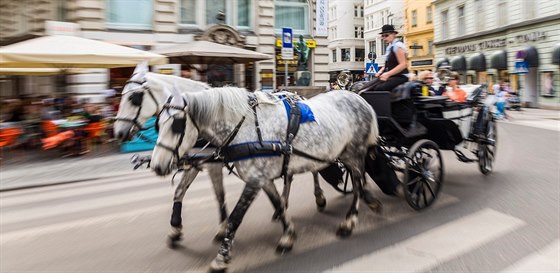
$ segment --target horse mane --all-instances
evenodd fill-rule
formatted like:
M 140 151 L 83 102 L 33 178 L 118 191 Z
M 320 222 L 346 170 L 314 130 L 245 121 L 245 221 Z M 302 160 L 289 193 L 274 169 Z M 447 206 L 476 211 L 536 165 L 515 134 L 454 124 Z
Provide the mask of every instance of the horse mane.
M 222 87 L 218 88 L 212 88 L 206 91 L 207 92 L 194 93 L 187 99 L 190 113 L 194 119 L 203 124 L 208 124 L 213 120 L 221 115 L 225 114 L 237 117 L 245 116 L 249 119 L 253 119 L 253 115 L 249 115 L 246 113 L 251 113 L 252 109 L 248 103 L 250 92 L 243 88 L 231 87 Z M 197 102 L 195 103 L 189 103 L 190 98 Z
M 174 85 L 174 84 L 180 87 L 187 87 L 193 91 L 198 91 L 212 88 L 206 83 L 176 76 L 172 75 L 168 75 L 150 72 L 146 73 L 146 78 L 149 82 L 150 80 L 162 82 Z

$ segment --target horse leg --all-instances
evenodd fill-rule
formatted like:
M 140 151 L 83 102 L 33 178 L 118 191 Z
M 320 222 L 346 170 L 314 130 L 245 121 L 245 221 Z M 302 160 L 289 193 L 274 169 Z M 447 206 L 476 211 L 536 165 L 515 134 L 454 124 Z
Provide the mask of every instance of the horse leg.
M 226 235 L 222 241 L 217 256 L 211 263 L 210 268 L 211 272 L 225 272 L 231 259 L 230 253 L 235 235 L 235 234 L 245 215 L 250 205 L 251 205 L 260 189 L 257 183 L 254 184 L 248 183 L 245 186 L 240 198 L 237 203 L 231 214 L 228 218 L 227 223 Z
M 326 204 L 326 200 L 324 196 L 323 191 L 321 188 L 319 183 L 318 172 L 312 172 L 313 176 L 314 184 L 314 191 L 315 199 L 318 211 L 324 211 Z
M 281 197 L 284 204 L 284 208 L 287 209 L 288 205 L 289 195 L 291 188 L 291 184 L 293 180 L 293 174 L 288 174 L 288 179 L 284 180 L 284 185 L 282 195 Z M 276 221 L 280 219 L 280 214 L 279 216 L 280 211 L 277 209 L 275 209 L 275 213 L 273 214 L 272 221 Z M 269 198 L 275 208 L 276 208 L 276 206 L 269 194 Z M 266 188 L 265 191 L 266 193 Z
M 169 247 L 174 248 L 177 241 L 181 240 L 182 236 L 182 220 L 181 216 L 182 208 L 182 201 L 186 192 L 194 180 L 197 175 L 199 171 L 195 167 L 185 171 L 182 178 L 180 182 L 177 186 L 175 190 L 174 197 L 174 201 L 173 205 L 171 218 L 170 223 L 171 225 L 171 229 L 168 235 L 168 243 Z
M 278 213 L 278 218 L 281 222 L 283 226 L 283 234 L 278 243 L 276 251 L 282 254 L 286 252 L 291 250 L 295 241 L 296 237 L 295 229 L 293 224 L 286 216 L 286 208 L 283 203 L 283 201 L 277 191 L 275 186 L 271 180 L 270 182 L 263 184 L 263 189 L 269 198 L 276 210 L 275 216 Z
M 220 242 L 224 238 L 226 230 L 227 224 L 227 211 L 225 203 L 225 195 L 223 181 L 223 174 L 222 170 L 223 166 L 221 163 L 210 163 L 206 165 L 213 187 L 217 201 L 218 201 L 220 217 L 220 222 L 218 230 L 214 238 L 214 242 Z
M 337 231 L 337 235 L 341 237 L 347 237 L 351 235 L 354 227 L 355 227 L 358 221 L 358 210 L 359 204 L 358 200 L 360 195 L 361 187 L 361 175 L 355 175 L 357 172 L 353 170 L 351 171 L 352 175 L 353 197 L 352 204 L 345 218 L 345 220 L 340 223 Z

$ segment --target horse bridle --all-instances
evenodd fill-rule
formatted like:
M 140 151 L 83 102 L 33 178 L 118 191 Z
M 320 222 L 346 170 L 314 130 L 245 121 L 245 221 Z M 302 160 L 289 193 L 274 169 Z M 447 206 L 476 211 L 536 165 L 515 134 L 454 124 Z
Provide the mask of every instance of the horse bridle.
M 141 81 L 129 80 L 125 83 L 124 87 L 131 83 L 134 83 L 140 85 L 140 87 L 135 89 L 129 90 L 133 93 L 128 98 L 133 105 L 138 107 L 138 110 L 136 114 L 133 119 L 127 118 L 115 117 L 115 121 L 123 121 L 131 123 L 135 126 L 140 130 L 145 130 L 142 125 L 138 122 L 138 118 L 141 112 L 142 108 L 143 97 L 146 91 L 147 91 L 150 96 L 155 104 L 157 109 L 159 105 L 155 97 L 148 86 L 144 85 L 147 81 Z
M 196 129 L 200 132 L 199 128 L 195 121 L 192 118 L 187 110 L 188 103 L 184 97 L 183 98 L 184 107 L 169 104 L 173 98 L 173 96 L 170 96 L 165 103 L 157 116 L 155 124 L 155 129 L 159 134 L 159 120 L 161 115 L 163 111 L 167 111 L 171 118 L 173 118 L 173 122 L 171 127 L 172 133 L 176 134 L 180 134 L 180 138 L 175 148 L 161 143 L 158 141 L 156 145 L 165 149 L 173 153 L 178 162 L 180 161 L 179 148 L 183 141 L 185 135 L 186 125 L 186 118 L 189 117 Z M 184 115 L 180 118 L 174 117 L 176 116 L 169 113 L 169 109 L 173 109 L 181 111 Z

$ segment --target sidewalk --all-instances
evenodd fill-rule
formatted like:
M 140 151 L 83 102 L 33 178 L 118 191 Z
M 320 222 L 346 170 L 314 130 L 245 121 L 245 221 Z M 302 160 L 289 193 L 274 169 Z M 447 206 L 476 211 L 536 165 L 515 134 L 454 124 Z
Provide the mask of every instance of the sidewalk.
M 3 163 L 0 166 L 0 191 L 4 191 L 50 185 L 71 183 L 95 180 L 109 177 L 129 175 L 143 173 L 149 174 L 150 171 L 143 167 L 135 171 L 129 160 L 135 153 L 119 153 L 116 149 L 109 152 L 95 153 L 89 154 L 82 157 L 71 157 L 67 158 L 53 157 L 40 157 L 31 153 L 44 152 L 45 151 L 17 151 L 14 156 L 22 158 L 16 159 L 17 158 L 7 159 L 8 163 Z M 137 153 L 141 155 L 150 155 L 151 151 Z M 3 157 L 9 157 L 11 153 L 5 153 Z
M 130 175 L 152 175 L 149 170 L 142 167 L 134 172 L 130 159 L 134 153 L 119 153 L 116 148 L 111 151 L 97 154 L 87 155 L 83 157 L 65 158 L 46 158 L 39 160 L 25 160 L 8 164 L 4 164 L 0 165 L 0 191 L 4 191 L 24 188 L 44 186 L 56 184 L 72 183 L 95 180 L 110 177 Z M 523 111 L 508 111 L 509 120 L 499 120 L 501 122 L 554 130 L 560 132 L 560 111 L 523 108 Z M 149 151 L 138 153 L 141 155 L 148 155 L 152 153 Z M 36 155 L 27 155 L 29 157 Z

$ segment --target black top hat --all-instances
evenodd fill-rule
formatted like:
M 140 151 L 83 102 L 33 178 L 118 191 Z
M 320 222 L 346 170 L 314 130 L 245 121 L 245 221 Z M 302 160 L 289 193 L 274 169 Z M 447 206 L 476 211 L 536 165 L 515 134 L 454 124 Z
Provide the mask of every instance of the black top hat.
M 398 33 L 395 29 L 393 25 L 383 25 L 382 28 L 382 32 L 378 33 L 380 34 L 389 33 Z

